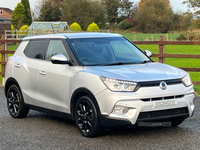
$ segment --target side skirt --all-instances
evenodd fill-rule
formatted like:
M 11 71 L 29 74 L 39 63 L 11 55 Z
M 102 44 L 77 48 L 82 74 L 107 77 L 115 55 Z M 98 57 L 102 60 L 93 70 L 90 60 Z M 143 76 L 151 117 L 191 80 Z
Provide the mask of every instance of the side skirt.
M 36 110 L 37 111 L 46 113 L 50 115 L 59 117 L 71 120 L 74 120 L 73 116 L 70 114 L 61 112 L 48 109 L 41 107 L 36 106 L 28 104 L 24 104 L 27 105 L 25 106 L 33 110 Z

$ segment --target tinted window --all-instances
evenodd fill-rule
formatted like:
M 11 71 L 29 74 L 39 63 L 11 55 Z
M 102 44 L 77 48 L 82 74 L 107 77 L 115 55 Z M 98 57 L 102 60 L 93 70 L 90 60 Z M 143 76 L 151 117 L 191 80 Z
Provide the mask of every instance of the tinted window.
M 27 52 L 27 57 L 39 59 L 44 59 L 44 58 L 46 51 L 46 40 L 41 40 L 37 41 L 31 41 L 28 47 Z
M 47 52 L 46 57 L 45 59 L 49 61 L 50 61 L 52 56 L 59 54 L 62 54 L 66 56 L 66 58 L 70 59 L 69 58 L 69 57 L 63 44 L 62 41 L 58 40 L 51 40 L 49 43 L 48 49 Z

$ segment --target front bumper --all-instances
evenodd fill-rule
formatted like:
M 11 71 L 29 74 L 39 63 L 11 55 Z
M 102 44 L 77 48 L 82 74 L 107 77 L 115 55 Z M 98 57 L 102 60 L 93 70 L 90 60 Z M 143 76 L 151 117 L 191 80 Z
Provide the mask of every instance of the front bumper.
M 108 126 L 129 125 L 133 125 L 139 123 L 137 122 L 142 122 L 149 121 L 147 122 L 156 121 L 168 121 L 176 119 L 184 119 L 191 116 L 194 112 L 195 105 L 194 103 L 195 99 L 195 95 L 193 92 L 193 87 L 191 87 L 188 91 L 187 90 L 188 94 L 184 94 L 180 92 L 179 91 L 175 93 L 171 92 L 171 96 L 169 91 L 169 93 L 165 94 L 167 99 L 158 99 L 161 98 L 164 94 L 165 93 L 160 93 L 160 94 L 156 100 L 144 101 L 144 97 L 139 99 L 140 95 L 136 93 L 129 95 L 129 93 L 121 93 L 116 96 L 110 95 L 108 93 L 111 91 L 107 91 L 103 94 L 107 93 L 107 102 L 109 102 L 109 104 L 104 103 L 102 106 L 103 99 L 101 102 L 101 94 L 97 96 L 98 100 L 99 103 L 100 101 L 100 107 L 101 113 L 100 117 L 101 125 L 104 126 Z M 113 109 L 117 106 L 124 108 L 123 107 L 128 109 L 128 113 L 121 114 L 113 113 Z M 148 95 L 145 97 L 153 97 L 152 95 Z M 173 97 L 172 95 L 178 95 Z M 111 104 L 112 108 L 109 108 Z M 109 99 L 109 98 L 113 98 L 114 99 Z M 182 92 L 186 93 L 185 91 Z M 180 90 L 180 85 L 179 88 Z M 104 99 L 105 101 L 105 96 Z

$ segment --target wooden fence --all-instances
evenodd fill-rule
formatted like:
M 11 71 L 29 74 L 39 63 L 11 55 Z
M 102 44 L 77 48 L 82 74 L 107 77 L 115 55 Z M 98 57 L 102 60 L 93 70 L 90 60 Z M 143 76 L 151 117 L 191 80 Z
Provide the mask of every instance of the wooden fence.
M 160 63 L 165 63 L 165 58 L 191 58 L 200 59 L 200 55 L 196 55 L 180 54 L 165 54 L 165 45 L 200 45 L 200 41 L 165 41 L 165 37 L 164 36 L 160 36 L 159 39 L 159 41 L 131 41 L 135 44 L 154 45 L 159 45 L 159 54 L 153 54 L 152 57 L 158 57 Z M 7 44 L 10 43 L 21 43 L 22 40 L 10 40 L 0 39 L 1 49 L 0 51 L 1 57 L 0 65 L 2 65 L 2 70 L 0 73 L 0 74 L 3 78 L 3 81 L 2 81 L 4 84 L 5 68 L 5 67 L 7 59 L 7 54 L 14 54 L 14 51 L 7 50 Z M 200 68 L 180 68 L 186 71 L 195 72 L 200 72 Z M 198 85 L 200 85 L 200 81 L 193 81 L 193 84 Z
M 22 40 L 5 40 L 3 36 L 0 40 L 1 48 L 0 52 L 1 56 L 1 62 L 0 60 L 1 70 L 0 75 L 1 75 L 3 79 L 2 82 L 3 86 L 4 84 L 5 70 L 6 63 L 7 59 L 8 59 L 7 54 L 14 54 L 15 51 L 13 51 L 7 50 L 7 44 L 10 43 L 21 43 Z

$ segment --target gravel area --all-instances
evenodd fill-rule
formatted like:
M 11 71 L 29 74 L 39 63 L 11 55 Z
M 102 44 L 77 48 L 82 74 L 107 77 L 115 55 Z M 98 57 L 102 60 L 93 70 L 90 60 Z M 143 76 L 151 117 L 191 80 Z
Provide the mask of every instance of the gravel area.
M 68 120 L 55 117 L 42 113 L 35 111 L 30 111 L 28 117 L 24 119 L 13 119 L 9 114 L 7 110 L 6 101 L 3 90 L 3 87 L 0 87 L 0 150 L 55 150 L 71 150 L 69 149 L 76 150 L 91 150 L 99 149 L 106 150 L 127 150 L 131 149 L 138 150 L 136 149 L 147 150 L 169 150 L 181 150 L 185 149 L 194 150 L 200 150 L 200 98 L 196 96 L 196 108 L 193 117 L 186 119 L 180 126 L 169 128 L 148 128 L 140 127 L 121 128 L 114 130 L 110 131 L 106 131 L 104 135 L 96 138 L 86 138 L 81 135 L 76 127 L 74 122 Z

